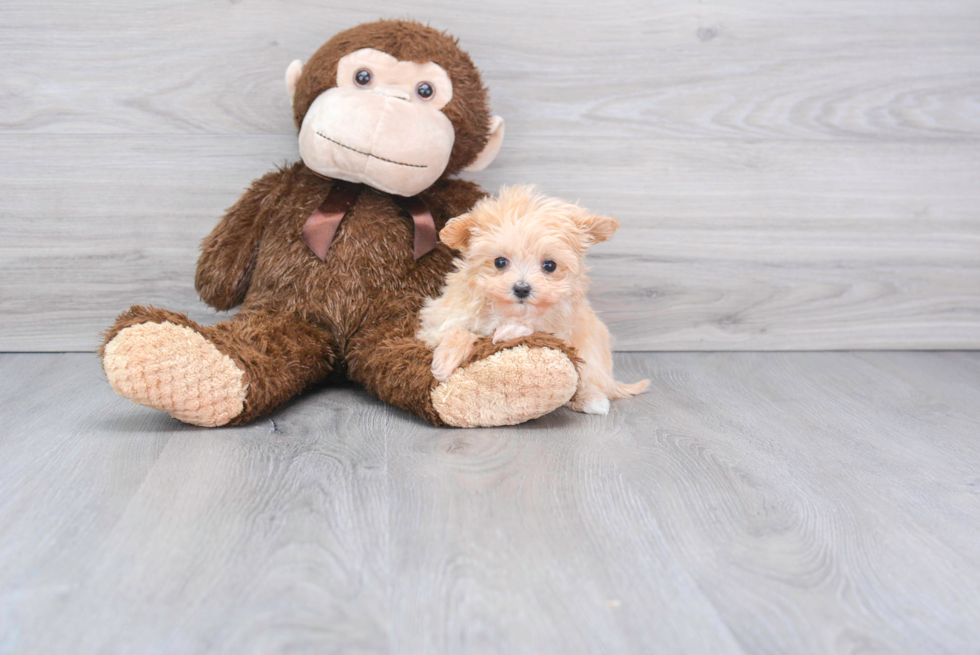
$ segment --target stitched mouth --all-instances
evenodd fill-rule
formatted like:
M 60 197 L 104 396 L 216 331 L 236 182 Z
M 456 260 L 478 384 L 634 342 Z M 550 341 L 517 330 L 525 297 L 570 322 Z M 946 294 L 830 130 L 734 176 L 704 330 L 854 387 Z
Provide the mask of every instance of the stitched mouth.
M 321 137 L 341 147 L 365 156 L 377 159 L 384 162 L 406 167 L 419 168 L 427 168 L 428 166 L 400 162 L 375 155 L 371 153 L 362 151 L 344 144 L 317 131 L 316 134 Z

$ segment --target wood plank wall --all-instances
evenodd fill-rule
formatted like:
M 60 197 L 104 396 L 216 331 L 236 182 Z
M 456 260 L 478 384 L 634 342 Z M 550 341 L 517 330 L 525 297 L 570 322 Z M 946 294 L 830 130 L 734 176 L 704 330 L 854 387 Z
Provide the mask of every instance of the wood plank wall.
M 593 302 L 607 320 L 621 350 L 931 348 L 980 348 L 980 4 L 973 0 L 884 0 L 552 2 L 324 2 L 4 1 L 0 8 L 0 351 L 90 350 L 117 313 L 134 303 L 153 303 L 208 322 L 221 318 L 197 300 L 192 281 L 198 243 L 252 178 L 298 155 L 282 74 L 291 59 L 305 59 L 333 32 L 378 17 L 416 17 L 455 34 L 484 72 L 494 109 L 507 120 L 507 138 L 496 164 L 474 178 L 488 188 L 527 181 L 620 219 L 624 227 L 612 242 L 595 248 Z

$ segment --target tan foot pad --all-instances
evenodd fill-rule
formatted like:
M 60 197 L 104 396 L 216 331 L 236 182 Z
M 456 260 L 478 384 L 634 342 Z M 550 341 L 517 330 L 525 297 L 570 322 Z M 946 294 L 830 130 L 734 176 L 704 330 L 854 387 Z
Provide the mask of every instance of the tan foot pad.
M 173 417 L 190 424 L 209 427 L 224 425 L 243 412 L 245 396 L 244 372 L 229 358 L 193 329 L 166 322 L 140 324 L 123 329 L 105 346 L 103 364 L 110 385 L 118 394 L 136 403 L 167 412 Z
M 576 390 L 578 375 L 574 365 L 564 353 L 550 348 L 532 348 L 517 346 L 499 352 L 457 370 L 446 380 L 433 389 L 431 397 L 435 409 L 447 424 L 457 427 L 486 427 L 518 424 L 547 414 L 567 402 Z

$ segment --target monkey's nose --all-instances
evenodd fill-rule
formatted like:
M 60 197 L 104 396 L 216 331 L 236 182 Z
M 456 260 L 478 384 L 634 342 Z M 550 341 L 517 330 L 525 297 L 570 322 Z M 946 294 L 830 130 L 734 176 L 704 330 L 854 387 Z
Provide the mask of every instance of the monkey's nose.
M 526 298 L 530 295 L 532 288 L 528 283 L 522 281 L 517 283 L 512 287 L 512 291 L 515 297 L 522 300 Z
M 381 96 L 406 101 L 410 101 L 411 96 L 407 91 L 399 87 L 387 86 L 380 86 L 380 85 L 370 90 L 374 93 Z

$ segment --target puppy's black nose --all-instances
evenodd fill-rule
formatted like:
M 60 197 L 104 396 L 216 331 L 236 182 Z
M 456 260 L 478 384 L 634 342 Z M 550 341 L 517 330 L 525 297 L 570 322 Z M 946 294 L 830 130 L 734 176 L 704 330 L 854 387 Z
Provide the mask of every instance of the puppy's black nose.
M 530 295 L 531 291 L 531 285 L 525 282 L 517 282 L 512 288 L 513 294 L 519 299 L 525 299 Z

